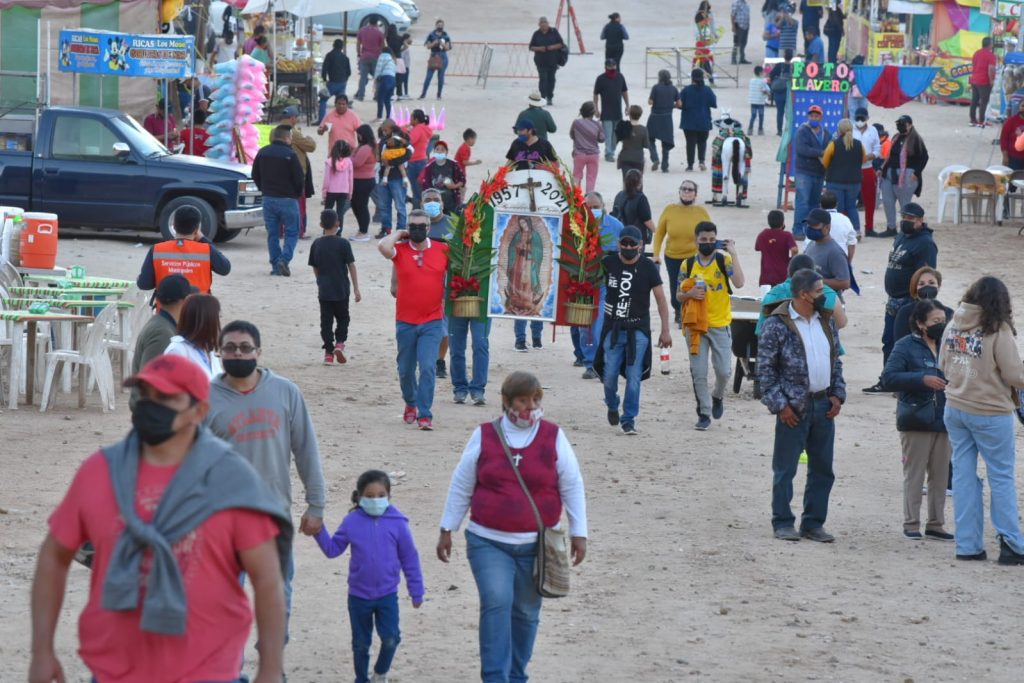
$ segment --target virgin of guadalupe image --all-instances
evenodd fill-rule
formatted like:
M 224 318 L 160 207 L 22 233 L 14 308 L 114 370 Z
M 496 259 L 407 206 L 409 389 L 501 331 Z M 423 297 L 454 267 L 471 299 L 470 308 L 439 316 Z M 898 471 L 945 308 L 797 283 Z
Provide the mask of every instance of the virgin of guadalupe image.
M 541 270 L 544 263 L 544 244 L 540 231 L 533 223 L 533 218 L 519 215 L 516 219 L 518 228 L 509 241 L 506 259 L 507 284 L 505 292 L 506 312 L 512 315 L 539 316 L 547 291 L 547 284 L 541 274 Z

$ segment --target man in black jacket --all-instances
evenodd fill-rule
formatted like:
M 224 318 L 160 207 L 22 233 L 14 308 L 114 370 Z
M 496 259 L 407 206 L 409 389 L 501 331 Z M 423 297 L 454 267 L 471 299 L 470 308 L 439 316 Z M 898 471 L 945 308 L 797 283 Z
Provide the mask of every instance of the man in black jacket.
M 325 55 L 322 66 L 321 75 L 326 84 L 327 94 L 321 94 L 319 98 L 319 116 L 318 121 L 322 121 L 326 113 L 327 102 L 330 97 L 346 94 L 347 82 L 351 75 L 351 67 L 349 59 L 343 50 L 344 43 L 340 38 L 333 41 L 333 49 Z
M 613 60 L 615 63 L 615 68 L 619 70 L 621 60 L 624 50 L 624 41 L 629 39 L 628 33 L 621 22 L 621 17 L 618 12 L 614 12 L 608 16 L 609 22 L 602 28 L 601 39 L 605 41 L 605 54 L 606 60 Z
M 268 247 L 272 275 L 290 276 L 289 264 L 293 256 L 299 235 L 300 217 L 298 200 L 304 191 L 305 177 L 299 157 L 292 148 L 292 137 L 291 126 L 279 125 L 272 131 L 270 144 L 260 149 L 253 162 L 252 172 L 253 180 L 263 194 L 262 203 L 264 218 L 268 232 Z M 279 233 L 280 225 L 284 225 L 284 248 L 281 248 Z
M 538 30 L 534 32 L 528 47 L 534 54 L 534 60 L 539 76 L 539 90 L 542 97 L 546 99 L 548 106 L 552 105 L 553 95 L 555 84 L 555 73 L 561 64 L 561 51 L 564 46 L 563 41 L 557 29 L 551 27 L 546 17 L 540 17 L 538 24 Z

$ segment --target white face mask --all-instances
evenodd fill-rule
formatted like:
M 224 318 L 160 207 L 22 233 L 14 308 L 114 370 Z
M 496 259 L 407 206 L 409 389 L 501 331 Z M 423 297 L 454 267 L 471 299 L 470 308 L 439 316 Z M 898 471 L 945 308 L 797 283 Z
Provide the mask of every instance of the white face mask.
M 510 422 L 517 427 L 523 429 L 528 429 L 533 427 L 543 416 L 543 409 L 539 407 L 532 410 L 517 411 L 513 408 L 506 409 L 506 415 Z
M 867 125 L 867 121 L 857 121 L 855 125 L 859 129 L 864 130 L 862 129 L 866 129 Z

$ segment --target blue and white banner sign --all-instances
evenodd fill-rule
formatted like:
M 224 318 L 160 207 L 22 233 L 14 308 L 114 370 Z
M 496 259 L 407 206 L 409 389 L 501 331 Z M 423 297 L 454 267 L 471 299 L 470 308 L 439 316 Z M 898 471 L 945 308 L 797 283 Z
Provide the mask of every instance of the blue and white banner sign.
M 194 37 L 175 35 L 140 35 L 82 29 L 65 29 L 60 32 L 59 71 L 87 74 L 153 78 L 164 79 L 184 78 L 192 75 Z

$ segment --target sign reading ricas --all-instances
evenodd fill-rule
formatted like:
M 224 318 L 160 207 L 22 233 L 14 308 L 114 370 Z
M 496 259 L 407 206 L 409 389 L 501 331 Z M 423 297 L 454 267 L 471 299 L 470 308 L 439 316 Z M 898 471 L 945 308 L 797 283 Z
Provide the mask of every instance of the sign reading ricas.
M 173 35 L 140 35 L 80 29 L 60 31 L 59 71 L 85 74 L 159 78 L 164 79 L 185 78 L 192 75 L 194 37 Z

